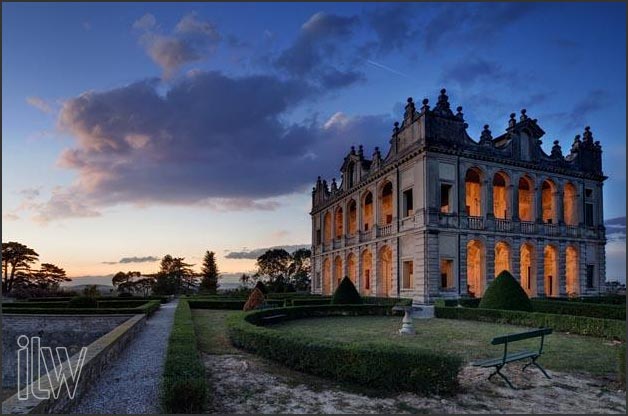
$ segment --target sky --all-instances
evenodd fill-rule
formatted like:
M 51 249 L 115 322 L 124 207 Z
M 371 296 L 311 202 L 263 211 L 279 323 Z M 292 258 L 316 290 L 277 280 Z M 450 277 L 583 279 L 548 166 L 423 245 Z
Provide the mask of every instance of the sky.
M 311 190 L 317 176 L 338 177 L 340 165 L 351 145 L 363 144 L 369 156 L 376 145 L 386 151 L 394 120 L 401 120 L 406 97 L 435 101 L 441 88 L 447 88 L 452 106 L 462 105 L 470 136 L 477 139 L 484 124 L 489 124 L 495 137 L 506 129 L 509 114 L 525 108 L 546 132 L 542 145 L 548 154 L 553 141 L 558 139 L 565 153 L 587 124 L 602 145 L 605 181 L 604 218 L 625 217 L 626 103 L 626 5 L 621 3 L 238 3 L 6 3 L 2 5 L 2 241 L 19 241 L 37 250 L 42 261 L 59 264 L 73 277 L 110 275 L 120 270 L 156 271 L 162 255 L 181 256 L 198 266 L 206 249 L 216 251 L 222 273 L 250 272 L 260 248 L 309 245 Z M 625 239 L 610 251 L 608 277 L 625 276 Z

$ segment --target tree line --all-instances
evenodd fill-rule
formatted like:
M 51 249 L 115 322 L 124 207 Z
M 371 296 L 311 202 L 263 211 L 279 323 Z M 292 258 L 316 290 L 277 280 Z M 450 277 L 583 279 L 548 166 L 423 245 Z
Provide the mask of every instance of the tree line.
M 21 291 L 25 291 L 54 292 L 58 290 L 61 282 L 68 282 L 73 279 L 67 277 L 64 269 L 52 263 L 41 263 L 38 268 L 32 267 L 39 261 L 39 254 L 33 249 L 25 245 L 18 242 L 2 242 L 2 294 L 5 295 Z

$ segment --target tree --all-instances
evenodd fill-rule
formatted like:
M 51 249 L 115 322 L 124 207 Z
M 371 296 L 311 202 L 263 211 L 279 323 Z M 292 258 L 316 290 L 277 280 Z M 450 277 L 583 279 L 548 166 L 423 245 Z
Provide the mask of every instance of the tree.
M 263 280 L 267 285 L 271 292 L 278 292 L 298 290 L 308 290 L 310 285 L 311 258 L 311 254 L 310 250 L 304 249 L 300 249 L 291 254 L 283 249 L 271 249 L 257 258 L 257 271 L 253 277 L 257 280 Z
M 154 278 L 149 277 L 145 277 L 136 281 L 134 284 L 134 291 L 141 294 L 143 297 L 147 297 L 150 293 L 155 283 L 155 282 Z
M 216 293 L 218 288 L 218 284 L 219 274 L 215 258 L 215 253 L 212 251 L 206 251 L 203 262 L 201 270 L 201 276 L 200 289 L 204 290 L 212 294 Z
M 184 290 L 188 292 L 196 288 L 198 284 L 197 281 L 197 276 L 191 268 L 193 265 L 184 262 L 185 258 L 175 258 L 170 255 L 166 255 L 162 260 L 160 266 L 160 271 L 150 277 L 155 277 L 155 281 L 153 289 L 153 293 L 164 295 L 177 294 Z
M 6 294 L 10 293 L 13 288 L 21 283 L 27 283 L 30 275 L 30 265 L 36 262 L 39 256 L 37 252 L 23 244 L 16 242 L 9 242 L 7 243 L 2 243 L 2 266 L 3 270 L 2 293 Z
M 89 285 L 84 288 L 82 292 L 83 296 L 91 298 L 99 297 L 100 296 L 100 292 L 97 285 Z
M 134 278 L 139 278 L 142 273 L 135 271 L 124 272 L 120 271 L 113 276 L 112 281 L 112 285 L 121 293 L 130 293 L 134 291 L 136 282 L 133 281 Z
M 51 263 L 42 263 L 39 270 L 31 273 L 29 283 L 39 288 L 53 290 L 57 290 L 61 282 L 68 282 L 73 279 L 67 277 L 65 270 Z

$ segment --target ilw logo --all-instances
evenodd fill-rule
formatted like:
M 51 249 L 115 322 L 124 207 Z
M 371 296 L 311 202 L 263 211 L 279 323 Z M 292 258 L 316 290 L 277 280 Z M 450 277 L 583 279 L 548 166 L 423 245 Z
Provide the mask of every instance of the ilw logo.
M 55 347 L 56 358 L 51 347 L 41 347 L 39 337 L 29 337 L 22 335 L 17 338 L 18 347 L 17 356 L 17 383 L 19 400 L 27 400 L 31 396 L 38 399 L 49 399 L 52 393 L 54 400 L 58 398 L 65 385 L 70 400 L 74 397 L 87 351 L 87 347 L 82 347 L 74 369 L 72 364 L 66 347 Z M 68 378 L 74 386 L 71 390 Z M 47 376 L 48 383 L 46 383 L 43 374 Z

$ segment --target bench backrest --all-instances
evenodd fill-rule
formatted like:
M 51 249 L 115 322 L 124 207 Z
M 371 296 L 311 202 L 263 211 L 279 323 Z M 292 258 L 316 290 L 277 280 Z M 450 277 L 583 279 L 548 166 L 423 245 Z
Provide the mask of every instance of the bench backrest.
M 539 337 L 551 334 L 553 330 L 550 328 L 540 328 L 540 329 L 519 333 L 502 336 L 493 338 L 491 342 L 492 345 L 496 345 L 532 338 Z

